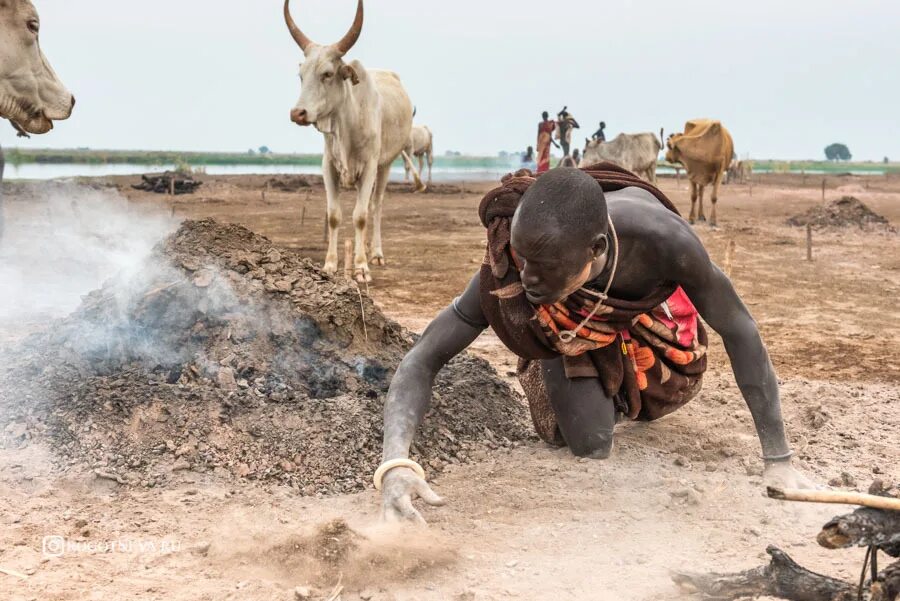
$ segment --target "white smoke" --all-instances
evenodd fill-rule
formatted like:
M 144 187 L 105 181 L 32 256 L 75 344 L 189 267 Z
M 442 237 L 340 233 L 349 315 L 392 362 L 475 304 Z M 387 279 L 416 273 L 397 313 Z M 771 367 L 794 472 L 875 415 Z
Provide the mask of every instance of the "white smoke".
M 7 341 L 50 319 L 67 315 L 78 306 L 83 295 L 101 286 L 104 281 L 116 275 L 127 277 L 138 270 L 156 242 L 175 229 L 177 223 L 164 208 L 133 204 L 113 189 L 98 189 L 67 182 L 48 182 L 26 187 L 23 194 L 6 195 L 6 227 L 0 246 L 0 341 Z

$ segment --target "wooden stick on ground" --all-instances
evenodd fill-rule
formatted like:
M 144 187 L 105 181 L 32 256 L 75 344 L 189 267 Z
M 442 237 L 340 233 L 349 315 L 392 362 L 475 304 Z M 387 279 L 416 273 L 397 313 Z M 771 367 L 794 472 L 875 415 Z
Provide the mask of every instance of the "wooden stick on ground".
M 893 511 L 900 511 L 900 499 L 879 496 L 854 492 L 815 490 L 781 489 L 773 487 L 768 487 L 767 492 L 770 498 L 779 500 L 803 502 L 834 504 L 856 505 L 878 509 Z
M 19 572 L 6 568 L 0 567 L 0 574 L 4 574 L 9 576 L 23 580 L 27 580 L 28 576 Z
M 734 258 L 736 247 L 736 243 L 733 237 L 727 243 L 725 255 L 723 263 L 723 271 L 730 279 L 732 276 Z
M 806 228 L 806 239 L 807 257 L 807 261 L 813 261 L 812 244 L 812 229 L 811 224 L 807 223 Z

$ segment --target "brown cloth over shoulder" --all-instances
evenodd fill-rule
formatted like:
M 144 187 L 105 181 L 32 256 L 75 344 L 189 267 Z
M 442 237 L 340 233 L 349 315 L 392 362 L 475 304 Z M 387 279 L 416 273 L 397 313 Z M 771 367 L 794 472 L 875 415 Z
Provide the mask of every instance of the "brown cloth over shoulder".
M 615 400 L 618 409 L 632 419 L 655 420 L 683 406 L 699 392 L 706 367 L 707 337 L 696 310 L 682 289 L 673 283 L 638 301 L 597 297 L 582 290 L 553 305 L 536 306 L 527 301 L 510 245 L 511 221 L 522 195 L 536 180 L 527 169 L 503 177 L 501 186 L 488 193 L 480 204 L 479 215 L 487 231 L 487 250 L 480 274 L 480 301 L 485 317 L 503 343 L 519 357 L 518 376 L 526 395 L 537 432 L 547 443 L 565 445 L 545 385 L 540 361 L 563 356 L 567 378 L 598 377 L 606 394 Z M 583 169 L 606 193 L 634 186 L 650 193 L 666 208 L 678 214 L 674 206 L 659 189 L 612 163 L 604 162 Z M 578 332 L 572 341 L 560 336 L 562 330 Z M 582 329 L 576 326 L 594 312 L 593 316 Z

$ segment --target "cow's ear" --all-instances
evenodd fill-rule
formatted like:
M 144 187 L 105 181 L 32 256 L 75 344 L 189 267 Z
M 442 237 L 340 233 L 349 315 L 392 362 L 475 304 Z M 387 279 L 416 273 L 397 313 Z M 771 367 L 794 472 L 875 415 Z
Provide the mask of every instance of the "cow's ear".
M 353 85 L 358 85 L 360 82 L 359 77 L 355 69 L 352 66 L 344 64 L 340 69 L 340 74 L 343 80 L 351 79 Z

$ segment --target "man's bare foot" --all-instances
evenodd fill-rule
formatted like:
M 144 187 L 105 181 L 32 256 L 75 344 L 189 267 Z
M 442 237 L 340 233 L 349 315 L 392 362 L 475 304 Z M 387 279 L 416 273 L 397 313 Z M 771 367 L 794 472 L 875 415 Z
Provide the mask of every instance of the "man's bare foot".
M 763 479 L 765 485 L 785 489 L 811 489 L 813 490 L 825 488 L 795 469 L 790 461 L 784 461 L 782 462 L 772 462 L 767 464 L 764 470 Z

